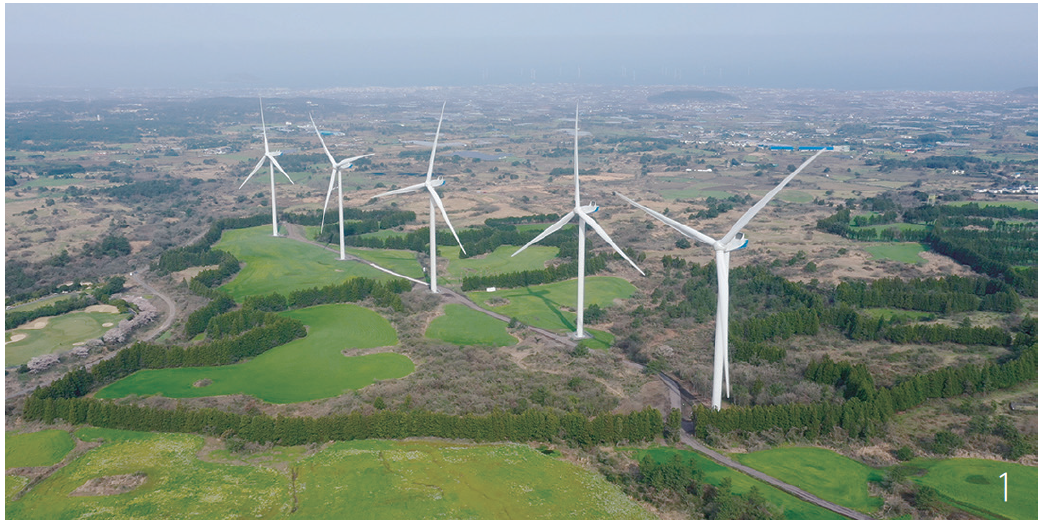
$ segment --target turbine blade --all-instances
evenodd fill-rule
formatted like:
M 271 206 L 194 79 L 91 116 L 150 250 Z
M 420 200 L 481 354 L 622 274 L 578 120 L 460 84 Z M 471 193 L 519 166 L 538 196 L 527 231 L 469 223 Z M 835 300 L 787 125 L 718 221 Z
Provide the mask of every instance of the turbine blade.
M 260 108 L 260 114 L 262 121 L 262 132 L 264 139 L 264 143 L 265 151 L 266 155 L 269 151 L 268 141 L 266 134 L 266 128 L 264 120 L 263 111 L 263 104 L 261 99 L 259 96 Z
M 365 157 L 374 156 L 374 154 L 368 154 L 364 155 L 361 155 L 344 159 L 335 165 L 340 168 L 345 168 L 349 166 L 353 162 Z
M 320 233 L 324 228 L 324 220 L 326 212 L 331 195 L 332 190 L 334 186 L 336 171 L 335 167 L 331 172 L 331 176 L 329 185 L 323 208 L 322 224 L 320 227 Z
M 581 211 L 579 213 L 580 217 L 587 222 L 596 233 L 612 247 L 643 276 L 646 275 L 609 237 L 602 227 L 590 217 Z
M 433 170 L 436 149 L 438 140 L 440 133 L 440 128 L 442 124 L 444 113 L 445 106 L 447 102 L 443 102 L 443 106 L 441 111 L 441 115 L 439 121 L 432 149 L 426 181 L 428 183 L 430 182 Z
M 528 247 L 547 237 L 554 232 L 560 229 L 572 219 L 575 215 L 575 211 L 571 211 L 563 217 L 557 222 L 548 227 L 548 228 L 510 256 L 514 256 L 518 254 Z
M 635 207 L 644 211 L 651 216 L 666 224 L 680 232 L 685 236 L 710 245 L 714 244 L 715 240 L 708 236 L 690 227 L 669 218 L 628 198 L 620 193 L 614 192 L 615 195 L 621 198 Z
M 579 178 L 578 157 L 578 137 L 579 107 L 577 102 L 576 109 L 574 135 L 574 169 L 575 191 L 575 196 L 576 208 L 580 207 Z
M 464 254 L 466 253 L 464 248 L 450 221 L 441 199 L 433 188 L 429 186 L 427 186 L 429 193 L 439 209 L 443 217 Z M 431 224 L 432 229 L 435 224 Z
M 295 184 L 289 176 L 283 169 L 274 156 L 269 156 L 273 164 L 281 173 L 285 175 L 287 179 L 292 183 L 290 184 Z
M 309 117 L 318 137 L 327 156 L 333 166 L 337 166 L 337 163 L 325 144 L 320 132 L 319 131 L 311 113 L 309 113 Z
M 257 173 L 262 166 L 264 161 L 266 157 L 262 156 L 258 163 L 248 176 L 239 187 L 240 190 L 245 184 L 253 175 Z
M 725 245 L 731 241 L 740 231 L 744 226 L 748 224 L 755 215 L 766 206 L 769 201 L 773 198 L 798 174 L 821 154 L 826 150 L 822 149 L 799 166 L 794 172 L 789 175 L 776 187 L 769 192 L 740 218 L 726 235 L 721 239 L 721 243 Z
M 374 196 L 373 198 L 380 198 L 386 196 L 414 192 L 427 187 L 426 183 L 417 184 L 403 188 L 388 191 Z

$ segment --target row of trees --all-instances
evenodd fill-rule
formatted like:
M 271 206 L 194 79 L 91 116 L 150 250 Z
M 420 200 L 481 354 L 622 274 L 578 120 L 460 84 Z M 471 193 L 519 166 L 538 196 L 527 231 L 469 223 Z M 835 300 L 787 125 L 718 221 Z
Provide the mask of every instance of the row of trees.
M 5 315 L 5 329 L 9 330 L 41 317 L 59 315 L 89 306 L 97 302 L 92 295 L 78 295 L 74 297 L 66 299 L 28 311 L 7 311 Z
M 1018 356 L 1001 364 L 989 363 L 984 365 L 970 364 L 956 368 L 950 367 L 908 377 L 891 388 L 873 389 L 870 375 L 856 366 L 841 367 L 837 384 L 842 383 L 847 400 L 841 403 L 786 404 L 748 407 L 732 406 L 719 412 L 700 405 L 694 407 L 695 434 L 700 438 L 706 438 L 711 427 L 725 433 L 733 431 L 758 432 L 774 428 L 787 432 L 794 429 L 802 435 L 812 439 L 831 432 L 837 427 L 847 432 L 850 437 L 866 439 L 879 434 L 893 414 L 917 406 L 931 398 L 944 398 L 1008 388 L 1020 383 L 1037 380 L 1037 345 L 1020 352 Z M 811 374 L 823 380 L 836 375 L 835 368 L 817 363 L 817 369 Z
M 948 277 L 903 280 L 897 277 L 878 279 L 869 283 L 862 281 L 841 282 L 835 289 L 834 302 L 848 304 L 861 308 L 887 307 L 928 312 L 949 313 L 968 311 L 984 311 L 1015 312 L 1020 306 L 1020 298 L 1010 286 L 998 280 L 982 277 L 962 277 L 953 275 Z
M 236 304 L 232 298 L 224 293 L 217 292 L 215 297 L 206 305 L 189 314 L 185 322 L 185 337 L 189 339 L 208 329 L 208 325 L 215 317 L 231 310 Z
M 1038 235 L 1037 224 L 1026 224 L 1015 227 L 997 227 L 988 231 L 945 227 L 943 217 L 936 221 L 934 227 L 924 240 L 935 252 L 950 257 L 960 263 L 968 265 L 975 271 L 1002 280 L 1010 285 L 1020 293 L 1032 297 L 1037 297 L 1038 279 L 1037 273 Z
M 358 302 L 372 297 L 377 306 L 390 308 L 399 312 L 405 310 L 400 295 L 412 288 L 412 283 L 403 279 L 394 279 L 381 282 L 370 278 L 355 277 L 338 284 L 292 291 L 287 297 L 276 292 L 268 295 L 247 297 L 244 302 L 244 307 L 268 311 L 282 311 L 313 306 L 312 305 L 351 302 Z

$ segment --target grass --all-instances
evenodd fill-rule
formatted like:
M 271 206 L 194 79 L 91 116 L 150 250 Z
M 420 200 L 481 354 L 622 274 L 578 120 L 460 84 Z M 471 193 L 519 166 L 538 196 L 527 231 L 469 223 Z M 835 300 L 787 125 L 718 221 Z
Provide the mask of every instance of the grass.
M 1007 206 L 1019 209 L 1038 209 L 1038 203 L 1034 201 L 1024 200 L 1019 200 L 1017 201 L 966 201 L 942 202 L 943 205 L 964 205 L 972 203 L 975 203 L 982 207 L 993 206 Z
M 21 476 L 9 475 L 5 475 L 5 502 L 9 503 L 11 498 L 22 490 L 29 483 L 29 478 Z
M 359 389 L 379 380 L 400 378 L 413 372 L 415 368 L 409 357 L 394 353 L 379 353 L 350 357 L 342 356 L 341 350 L 347 348 L 368 348 L 397 345 L 397 337 L 389 322 L 373 311 L 351 304 L 320 305 L 280 314 L 303 321 L 309 327 L 308 336 L 270 350 L 249 361 L 228 366 L 143 370 L 103 388 L 95 394 L 99 398 L 120 398 L 130 395 L 147 395 L 158 394 L 173 398 L 185 398 L 237 394 L 252 395 L 266 402 L 281 404 L 307 401 L 338 396 L 349 390 Z M 207 378 L 213 382 L 203 388 L 192 385 Z
M 911 321 L 928 321 L 933 319 L 935 315 L 918 311 L 889 308 L 866 308 L 861 310 L 865 314 L 877 317 L 882 316 L 889 320 L 896 318 L 904 322 Z
M 300 497 L 300 508 L 293 518 L 327 518 L 348 516 L 360 520 L 471 519 L 644 519 L 653 517 L 600 476 L 522 445 L 466 445 L 420 441 L 370 441 L 339 442 L 301 462 L 299 484 L 307 487 Z
M 430 324 L 425 334 L 426 337 L 460 345 L 508 346 L 516 344 L 518 340 L 506 332 L 506 323 L 459 304 L 446 304 L 444 308 L 445 314 L 434 319 Z
M 5 432 L 5 468 L 50 466 L 58 463 L 76 446 L 68 432 L 54 429 L 29 433 L 18 434 L 11 432 Z
M 656 462 L 665 463 L 672 459 L 672 455 L 679 455 L 683 461 L 692 460 L 705 474 L 704 481 L 719 487 L 724 477 L 730 477 L 732 481 L 732 492 L 742 494 L 747 492 L 755 485 L 765 499 L 783 512 L 786 520 L 831 520 L 844 519 L 844 517 L 818 506 L 797 498 L 775 487 L 719 464 L 696 452 L 687 450 L 676 450 L 668 448 L 656 448 L 648 450 L 635 451 L 635 458 L 639 461 L 645 454 L 649 454 Z
M 232 281 L 220 287 L 240 303 L 246 296 L 267 294 L 278 292 L 285 295 L 292 291 L 340 283 L 355 275 L 383 280 L 394 277 L 369 266 L 357 262 L 337 260 L 338 255 L 320 247 L 284 238 L 270 236 L 270 225 L 243 229 L 227 230 L 214 248 L 228 251 L 246 264 Z
M 203 437 L 180 434 L 156 434 L 111 430 L 91 429 L 79 431 L 78 436 L 91 439 L 103 438 L 106 443 L 73 461 L 34 487 L 21 498 L 5 505 L 5 518 L 10 519 L 80 519 L 85 518 L 114 520 L 137 519 L 180 519 L 277 518 L 286 516 L 291 503 L 287 477 L 274 469 L 209 463 L 198 459 L 195 454 L 203 445 Z M 126 494 L 102 496 L 68 496 L 91 478 L 138 473 L 147 473 L 147 482 Z
M 517 319 L 526 324 L 547 329 L 561 331 L 572 331 L 576 330 L 574 308 L 577 292 L 577 279 L 561 282 L 521 288 L 498 290 L 494 292 L 472 292 L 467 295 L 476 303 L 486 308 Z M 610 306 L 615 299 L 630 297 L 637 290 L 634 286 L 621 278 L 613 277 L 585 277 L 585 308 L 595 303 L 602 307 Z M 608 348 L 614 341 L 612 336 L 606 332 L 586 329 L 595 338 L 588 342 L 592 348 Z M 508 302 L 501 305 L 491 305 L 503 301 Z M 572 310 L 562 310 L 563 306 Z
M 909 464 L 925 468 L 926 474 L 913 481 L 935 488 L 953 505 L 982 517 L 992 519 L 999 517 L 1020 520 L 1038 520 L 1038 468 L 1013 463 L 973 458 L 956 458 L 941 460 L 913 460 Z M 1003 501 L 1004 479 L 1000 478 L 1003 473 L 1007 474 L 1006 482 L 1008 491 L 1007 501 Z
M 911 264 L 925 263 L 925 259 L 919 256 L 919 253 L 927 250 L 922 244 L 911 242 L 909 243 L 895 243 L 871 245 L 864 246 L 865 251 L 870 254 L 872 260 L 888 259 Z
M 742 463 L 792 485 L 797 486 L 828 501 L 866 513 L 871 513 L 882 507 L 882 498 L 868 496 L 868 481 L 881 479 L 880 471 L 826 449 L 810 447 L 783 447 L 747 454 L 740 454 L 735 457 Z
M 11 307 L 7 312 L 30 311 L 46 306 L 51 305 L 59 301 L 74 298 L 80 295 L 76 293 L 74 294 L 60 294 L 41 300 L 20 305 Z
M 777 196 L 777 199 L 781 201 L 793 203 L 809 203 L 814 200 L 814 196 L 812 194 L 802 191 L 794 190 L 781 191 Z
M 42 329 L 24 329 L 25 325 L 32 325 L 32 322 L 10 331 L 5 332 L 5 366 L 17 366 L 28 362 L 31 358 L 46 354 L 72 350 L 73 344 L 100 337 L 112 327 L 103 327 L 107 323 L 117 324 L 121 320 L 127 318 L 126 314 L 78 311 L 50 317 L 46 327 Z M 11 336 L 22 333 L 27 337 L 16 342 L 10 342 Z
M 546 262 L 557 256 L 560 248 L 547 246 L 533 245 L 515 257 L 510 256 L 517 251 L 519 246 L 505 246 L 500 246 L 490 253 L 471 258 L 460 259 L 458 246 L 439 246 L 439 256 L 449 260 L 445 267 L 445 271 L 451 278 L 460 279 L 467 276 L 487 275 L 519 271 L 540 270 L 546 268 Z
M 659 191 L 663 198 L 674 200 L 704 199 L 710 196 L 722 200 L 733 196 L 731 192 L 715 190 L 705 190 L 696 187 L 684 189 L 665 189 Z
M 896 223 L 892 223 L 890 224 L 881 224 L 869 226 L 853 227 L 851 228 L 855 230 L 865 230 L 872 229 L 878 231 L 895 228 L 901 231 L 908 231 L 910 230 L 919 231 L 927 229 L 927 226 L 922 224 Z
M 363 259 L 400 274 L 422 280 L 427 275 L 417 260 L 416 253 L 408 250 L 354 248 L 345 246 L 345 252 Z

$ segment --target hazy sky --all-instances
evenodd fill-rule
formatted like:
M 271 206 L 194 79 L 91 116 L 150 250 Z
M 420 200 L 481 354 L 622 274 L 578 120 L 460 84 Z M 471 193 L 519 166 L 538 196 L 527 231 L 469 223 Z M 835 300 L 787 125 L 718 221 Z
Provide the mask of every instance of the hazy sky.
M 9 4 L 5 5 L 6 86 L 9 91 L 31 87 L 175 87 L 179 88 L 258 87 L 314 88 L 372 86 L 461 85 L 542 82 L 857 89 L 1008 90 L 1038 84 L 1038 5 L 1034 4 L 406 4 Z

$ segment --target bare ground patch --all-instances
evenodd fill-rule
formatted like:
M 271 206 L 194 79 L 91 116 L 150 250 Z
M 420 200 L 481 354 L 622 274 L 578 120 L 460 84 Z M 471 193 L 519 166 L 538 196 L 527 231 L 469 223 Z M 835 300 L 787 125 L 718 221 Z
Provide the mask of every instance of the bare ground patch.
M 193 387 L 204 387 L 208 386 L 212 384 L 212 380 L 207 378 L 205 378 L 200 380 L 193 383 Z
M 380 353 L 398 353 L 402 354 L 398 346 L 379 346 L 381 347 L 365 348 L 350 348 L 341 350 L 341 354 L 346 357 L 350 357 L 361 356 Z
M 119 313 L 118 307 L 106 304 L 102 304 L 100 305 L 92 305 L 85 308 L 85 311 L 89 313 L 92 312 L 96 312 L 116 314 Z
M 27 325 L 21 326 L 20 329 L 44 329 L 48 324 L 51 317 L 41 317 L 32 323 Z
M 217 265 L 205 266 L 191 267 L 181 271 L 173 272 L 170 274 L 174 281 L 175 282 L 189 281 L 203 271 L 217 268 Z
M 23 333 L 20 333 L 12 335 L 9 342 L 14 343 L 12 342 L 17 342 L 26 338 L 28 336 L 27 335 Z
M 143 485 L 147 480 L 147 475 L 143 472 L 135 472 L 137 473 L 102 477 L 91 479 L 69 494 L 72 496 L 102 496 L 115 495 L 127 493 Z

